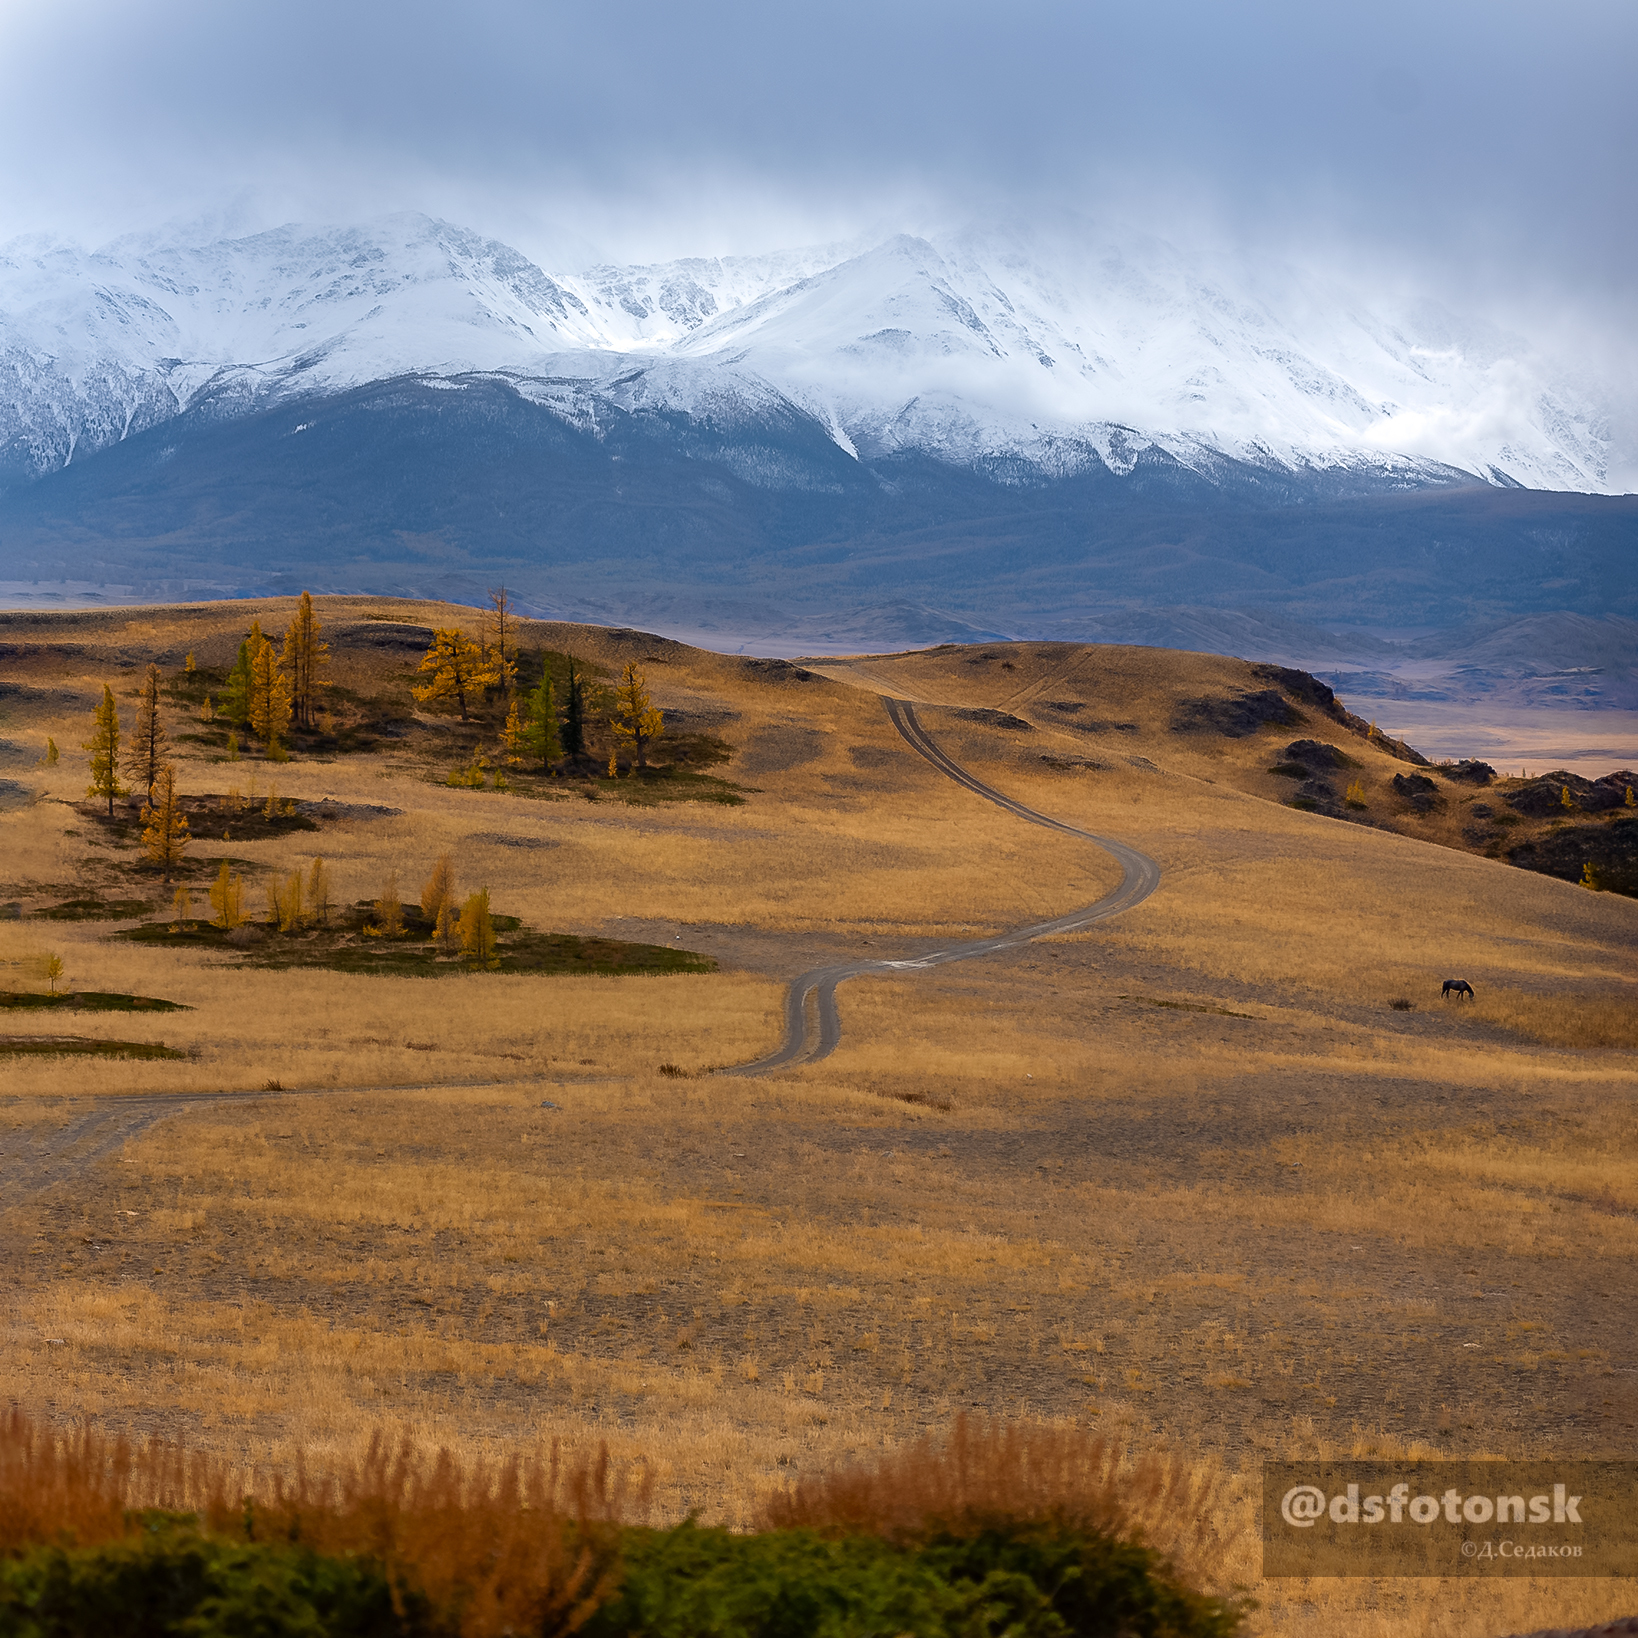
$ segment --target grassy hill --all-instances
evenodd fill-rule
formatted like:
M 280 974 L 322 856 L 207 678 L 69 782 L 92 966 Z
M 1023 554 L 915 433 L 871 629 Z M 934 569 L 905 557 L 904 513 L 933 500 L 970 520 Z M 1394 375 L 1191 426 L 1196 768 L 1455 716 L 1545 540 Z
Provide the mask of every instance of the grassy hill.
M 1625 821 L 1620 807 L 1547 810 L 1524 782 L 1471 784 L 1378 737 L 1302 675 L 1173 651 L 1003 643 L 802 664 L 717 655 L 628 630 L 524 622 L 525 669 L 571 653 L 602 683 L 636 659 L 668 719 L 669 750 L 649 777 L 608 778 L 601 727 L 583 768 L 450 786 L 496 745 L 496 713 L 471 724 L 416 706 L 409 677 L 432 627 L 474 619 L 454 606 L 335 598 L 318 605 L 335 650 L 321 726 L 272 765 L 200 713 L 252 616 L 282 630 L 287 603 L 5 617 L 0 633 L 5 776 L 21 793 L 0 811 L 0 989 L 44 990 L 43 957 L 63 958 L 59 990 L 170 1001 L 191 1010 L 11 1008 L 6 1031 L 160 1043 L 185 1058 L 4 1057 L 8 1181 L 0 1264 L 12 1300 L 2 1389 L 29 1413 L 181 1436 L 229 1460 L 345 1459 L 386 1427 L 477 1457 L 547 1441 L 649 1463 L 660 1515 L 744 1522 L 791 1479 L 977 1415 L 1073 1423 L 1228 1472 L 1222 1517 L 1240 1582 L 1259 1576 L 1250 1496 L 1260 1458 L 1321 1451 L 1620 1454 L 1638 1430 L 1638 1392 L 1621 1362 L 1633 1327 L 1638 1085 L 1637 903 L 1507 862 L 1507 850 Z M 105 680 L 125 712 L 150 660 L 163 668 L 179 786 L 194 806 L 194 911 L 224 857 L 258 895 L 322 852 L 341 904 L 378 901 L 390 872 L 411 907 L 440 854 L 524 933 L 701 957 L 621 971 L 453 971 L 446 980 L 262 961 L 257 948 L 116 935 L 173 918 L 173 890 L 143 865 L 130 809 L 96 819 L 78 746 Z M 1063 915 L 1102 896 L 1120 871 L 1091 844 L 1019 821 L 940 775 L 897 736 L 881 694 L 908 699 L 948 755 L 1031 808 L 1142 849 L 1164 872 L 1156 894 L 1099 928 L 956 966 L 913 965 L 953 941 Z M 794 974 L 865 952 L 907 965 L 841 988 L 842 1042 L 832 1057 L 756 1081 L 712 1074 L 770 1050 Z M 1422 1631 L 1421 1584 L 1263 1584 L 1256 1630 Z M 1617 1613 L 1619 1583 L 1451 1586 L 1462 1630 L 1501 1632 Z M 1470 980 L 1477 1002 L 1441 1002 L 1446 977 Z

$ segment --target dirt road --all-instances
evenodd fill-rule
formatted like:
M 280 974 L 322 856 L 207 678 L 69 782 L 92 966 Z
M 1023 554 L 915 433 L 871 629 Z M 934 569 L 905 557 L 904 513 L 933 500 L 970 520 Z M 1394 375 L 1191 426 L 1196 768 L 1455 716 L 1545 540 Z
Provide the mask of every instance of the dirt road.
M 839 1045 L 842 1027 L 834 993 L 839 982 L 869 974 L 919 970 L 1008 950 L 1046 936 L 1078 931 L 1136 905 L 1159 887 L 1162 873 L 1154 860 L 1123 843 L 1090 833 L 1040 813 L 988 786 L 948 757 L 927 734 L 910 702 L 883 695 L 883 703 L 896 728 L 910 746 L 950 779 L 1022 820 L 1089 841 L 1112 855 L 1123 868 L 1121 885 L 1092 905 L 1055 919 L 904 960 L 856 960 L 812 969 L 794 980 L 786 998 L 784 1039 L 778 1049 L 764 1058 L 722 1072 L 734 1075 L 757 1075 L 826 1057 Z

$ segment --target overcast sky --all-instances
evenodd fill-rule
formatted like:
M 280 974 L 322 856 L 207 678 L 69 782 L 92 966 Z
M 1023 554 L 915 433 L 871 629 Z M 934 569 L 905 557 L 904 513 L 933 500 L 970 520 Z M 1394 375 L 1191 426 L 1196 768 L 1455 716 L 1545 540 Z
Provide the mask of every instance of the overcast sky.
M 541 0 L 392 1 L 242 0 L 0 0 L 0 239 L 45 228 L 91 243 L 168 219 L 229 207 L 246 227 L 421 209 L 506 237 L 540 259 L 565 265 L 580 247 L 624 260 L 763 248 L 986 215 L 1075 211 L 1141 223 L 1180 236 L 1223 235 L 1255 250 L 1302 251 L 1561 317 L 1632 318 L 1638 140 L 1638 7 L 1629 0 L 1376 0 L 1369 5 L 1181 0 L 913 4 L 866 0 L 800 6 L 731 0 L 569 6 Z

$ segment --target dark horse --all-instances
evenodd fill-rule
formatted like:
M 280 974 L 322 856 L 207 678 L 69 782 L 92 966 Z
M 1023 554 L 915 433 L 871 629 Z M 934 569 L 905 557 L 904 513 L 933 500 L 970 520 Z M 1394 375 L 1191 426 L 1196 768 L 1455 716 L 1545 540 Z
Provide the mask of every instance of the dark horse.
M 1476 999 L 1474 990 L 1469 982 L 1463 979 L 1446 979 L 1442 987 L 1442 999 L 1447 999 L 1454 991 L 1459 1001 L 1464 995 L 1470 999 Z

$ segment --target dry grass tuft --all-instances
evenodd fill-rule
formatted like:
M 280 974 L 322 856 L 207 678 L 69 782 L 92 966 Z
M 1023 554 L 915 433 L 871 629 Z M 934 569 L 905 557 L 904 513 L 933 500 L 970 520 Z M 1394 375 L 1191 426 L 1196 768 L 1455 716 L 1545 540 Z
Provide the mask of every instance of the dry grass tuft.
M 942 1444 L 928 1438 L 901 1447 L 867 1466 L 852 1466 L 792 1487 L 764 1502 L 762 1526 L 876 1534 L 890 1540 L 911 1541 L 938 1533 L 967 1534 L 999 1522 L 1033 1521 L 1144 1541 L 1172 1561 L 1186 1576 L 1204 1585 L 1222 1586 L 1238 1541 L 1228 1479 L 1216 1465 L 1161 1451 L 1135 1458 L 1115 1439 L 1072 1427 L 974 1421 L 962 1414 Z
M 646 1515 L 650 1498 L 646 1472 L 633 1485 L 601 1449 L 596 1458 L 564 1468 L 555 1446 L 549 1456 L 498 1465 L 463 1464 L 442 1449 L 431 1459 L 410 1444 L 375 1438 L 363 1459 L 332 1476 L 314 1477 L 299 1463 L 294 1477 L 258 1475 L 172 1443 L 152 1441 L 137 1445 L 90 1431 L 61 1433 L 38 1426 L 14 1409 L 0 1425 L 0 1552 L 15 1554 L 44 1543 L 92 1546 L 140 1534 L 144 1509 L 190 1513 L 208 1534 L 248 1541 L 290 1541 L 323 1553 L 367 1556 L 379 1562 L 395 1583 L 424 1593 L 439 1610 L 459 1610 L 462 1638 L 486 1638 L 503 1633 L 573 1631 L 610 1594 L 619 1576 L 618 1522 Z

